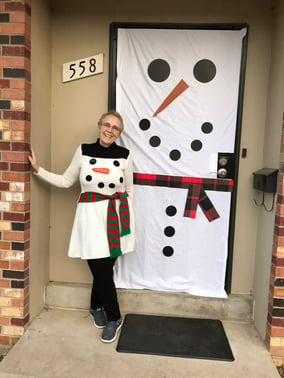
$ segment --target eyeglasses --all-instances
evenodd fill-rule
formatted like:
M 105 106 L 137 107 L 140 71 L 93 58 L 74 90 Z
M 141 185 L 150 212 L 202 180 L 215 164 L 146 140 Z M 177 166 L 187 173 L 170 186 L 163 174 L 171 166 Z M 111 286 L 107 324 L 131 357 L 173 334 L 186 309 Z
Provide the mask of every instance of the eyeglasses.
M 102 126 L 109 130 L 112 130 L 116 132 L 121 132 L 122 130 L 122 129 L 115 125 L 112 125 L 108 123 L 101 123 Z

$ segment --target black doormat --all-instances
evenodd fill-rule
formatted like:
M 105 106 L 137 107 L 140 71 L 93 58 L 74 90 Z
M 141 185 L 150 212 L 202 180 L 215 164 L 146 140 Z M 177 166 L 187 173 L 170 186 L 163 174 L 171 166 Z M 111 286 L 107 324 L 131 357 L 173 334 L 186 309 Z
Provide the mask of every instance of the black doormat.
M 230 361 L 235 361 L 221 321 L 208 319 L 185 318 L 134 314 L 126 314 L 117 346 L 117 352 L 144 354 L 190 358 Z

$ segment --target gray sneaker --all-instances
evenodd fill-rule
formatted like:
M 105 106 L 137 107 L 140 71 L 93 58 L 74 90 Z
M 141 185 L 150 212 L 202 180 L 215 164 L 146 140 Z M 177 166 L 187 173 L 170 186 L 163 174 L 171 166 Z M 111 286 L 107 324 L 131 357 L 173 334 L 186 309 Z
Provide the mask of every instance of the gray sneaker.
M 102 333 L 101 340 L 101 341 L 106 343 L 110 343 L 116 340 L 118 333 L 123 324 L 122 319 L 120 319 L 116 321 L 108 321 Z
M 104 328 L 106 324 L 106 317 L 105 313 L 104 308 L 98 308 L 96 309 L 90 308 L 89 312 L 92 317 L 94 321 L 94 325 L 98 328 Z

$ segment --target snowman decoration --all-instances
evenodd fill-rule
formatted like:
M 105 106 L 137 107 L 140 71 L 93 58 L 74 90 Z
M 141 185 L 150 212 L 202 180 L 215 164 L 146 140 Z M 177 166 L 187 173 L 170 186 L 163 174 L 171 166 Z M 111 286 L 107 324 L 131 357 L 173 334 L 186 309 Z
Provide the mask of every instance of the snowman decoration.
M 230 32 L 222 30 L 121 29 L 117 33 L 117 57 L 116 108 L 123 116 L 126 128 L 119 142 L 131 150 L 134 164 L 134 206 L 137 238 L 135 253 L 126 255 L 119 259 L 115 272 L 116 286 L 123 288 L 186 292 L 195 295 L 221 297 L 226 297 L 224 286 L 226 269 L 231 198 L 233 187 L 233 177 L 222 177 L 224 169 L 218 172 L 218 161 L 227 164 L 222 154 L 234 156 L 239 89 L 242 42 L 247 29 L 234 30 Z

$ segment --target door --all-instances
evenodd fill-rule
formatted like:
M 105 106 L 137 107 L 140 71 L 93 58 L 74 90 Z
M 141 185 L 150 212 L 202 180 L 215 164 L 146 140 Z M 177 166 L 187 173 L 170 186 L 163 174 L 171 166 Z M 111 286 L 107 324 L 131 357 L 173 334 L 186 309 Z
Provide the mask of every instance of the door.
M 236 190 L 239 149 L 241 104 L 244 75 L 244 47 L 247 36 L 246 25 L 204 27 L 159 25 L 113 24 L 111 28 L 112 39 L 110 73 L 110 107 L 115 107 L 124 117 L 125 129 L 118 142 L 131 150 L 134 163 L 134 206 L 137 238 L 135 251 L 118 259 L 115 273 L 116 287 L 186 292 L 194 295 L 218 297 L 226 297 L 226 274 L 232 258 L 229 251 L 233 233 L 233 210 Z

